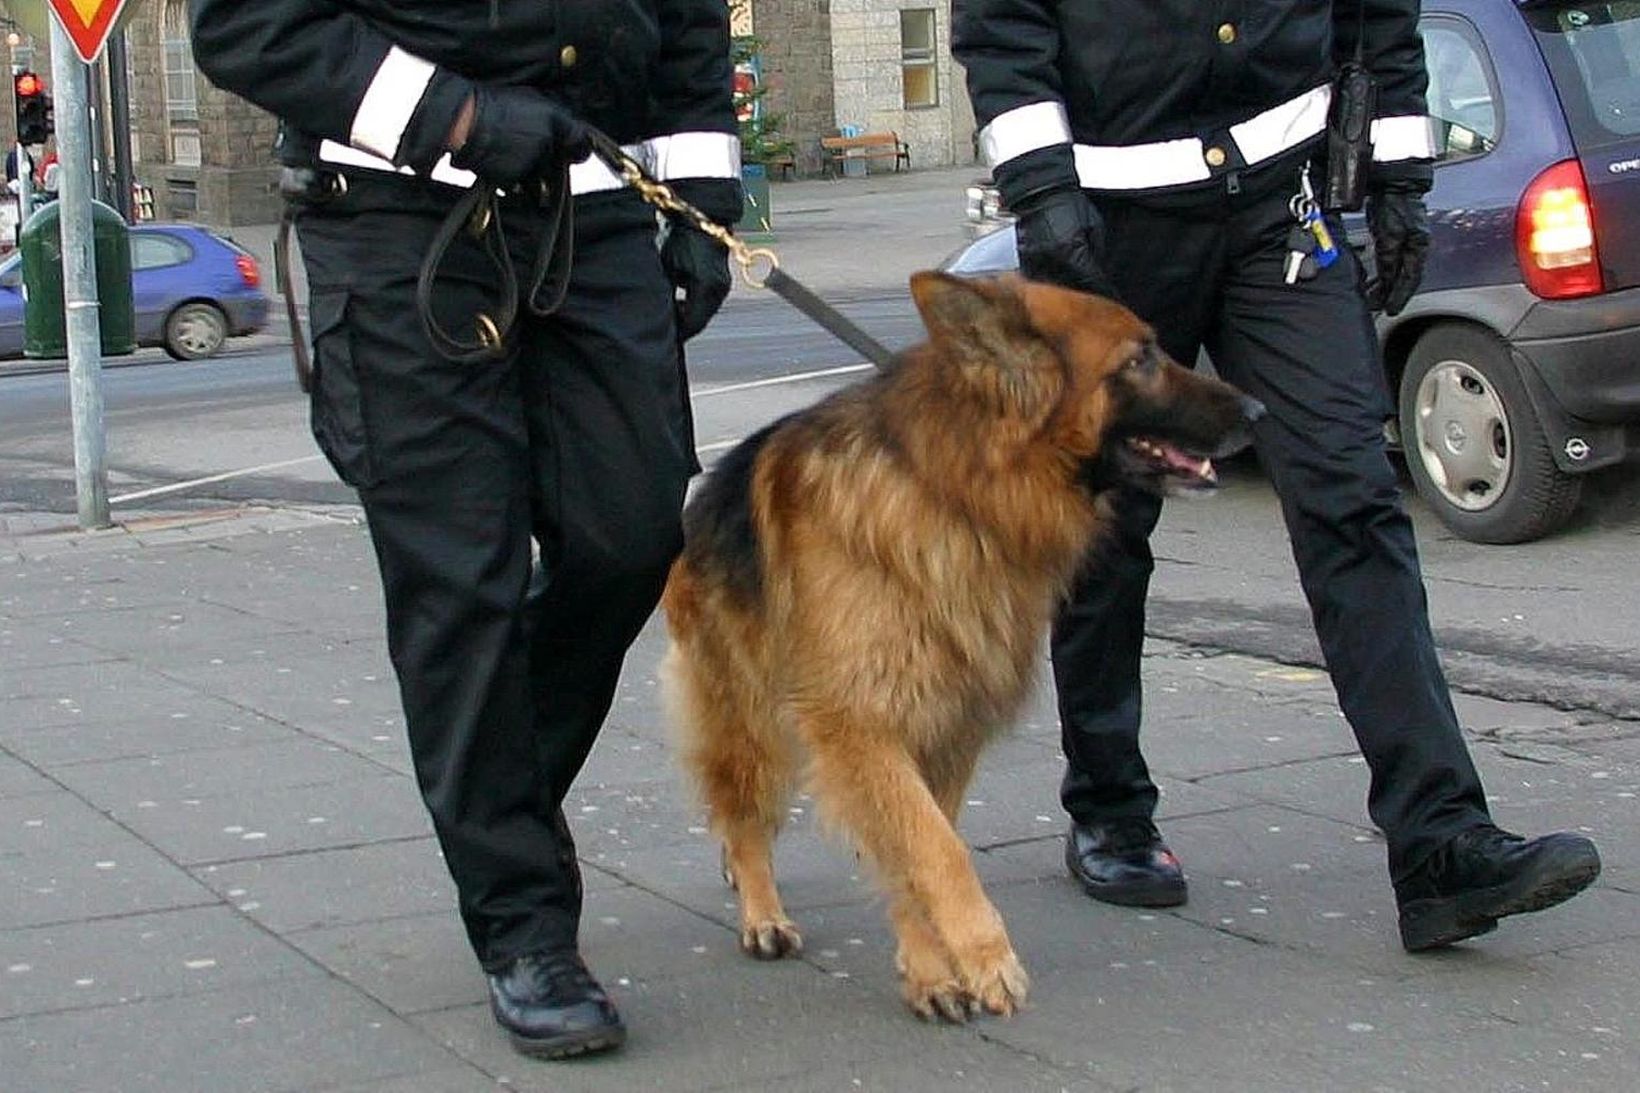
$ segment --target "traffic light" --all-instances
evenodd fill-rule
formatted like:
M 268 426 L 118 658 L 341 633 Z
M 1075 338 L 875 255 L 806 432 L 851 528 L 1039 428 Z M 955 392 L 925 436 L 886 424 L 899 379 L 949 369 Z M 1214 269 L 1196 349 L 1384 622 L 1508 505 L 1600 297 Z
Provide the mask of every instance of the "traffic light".
M 17 122 L 17 141 L 24 145 L 42 144 L 54 131 L 51 100 L 40 77 L 31 71 L 24 71 L 14 75 L 14 99 Z

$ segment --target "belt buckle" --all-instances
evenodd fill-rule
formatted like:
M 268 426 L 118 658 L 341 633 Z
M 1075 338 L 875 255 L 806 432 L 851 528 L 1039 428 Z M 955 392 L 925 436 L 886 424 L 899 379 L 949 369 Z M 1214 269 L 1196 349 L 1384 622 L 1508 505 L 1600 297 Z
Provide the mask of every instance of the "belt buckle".
M 281 167 L 278 184 L 280 195 L 289 201 L 313 205 L 322 204 L 336 199 L 346 194 L 348 187 L 346 176 L 338 172 L 311 167 L 287 166 Z

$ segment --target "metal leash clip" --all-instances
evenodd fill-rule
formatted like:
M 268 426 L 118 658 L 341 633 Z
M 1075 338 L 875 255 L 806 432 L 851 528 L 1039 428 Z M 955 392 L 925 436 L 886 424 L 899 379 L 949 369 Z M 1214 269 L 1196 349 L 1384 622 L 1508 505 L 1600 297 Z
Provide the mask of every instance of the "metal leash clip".
M 880 368 L 891 367 L 895 355 L 781 268 L 777 255 L 768 248 L 753 248 L 679 196 L 668 186 L 652 176 L 609 136 L 593 128 L 589 133 L 594 153 L 650 205 L 670 215 L 681 217 L 726 248 L 740 268 L 742 277 L 750 287 L 770 289 L 810 319 Z
M 603 133 L 593 130 L 591 137 L 594 152 L 650 205 L 664 212 L 685 218 L 693 227 L 722 244 L 738 264 L 743 280 L 753 288 L 769 288 L 769 277 L 779 268 L 778 256 L 769 248 L 753 248 L 680 197 L 667 185 L 648 174 L 642 166 L 619 145 Z

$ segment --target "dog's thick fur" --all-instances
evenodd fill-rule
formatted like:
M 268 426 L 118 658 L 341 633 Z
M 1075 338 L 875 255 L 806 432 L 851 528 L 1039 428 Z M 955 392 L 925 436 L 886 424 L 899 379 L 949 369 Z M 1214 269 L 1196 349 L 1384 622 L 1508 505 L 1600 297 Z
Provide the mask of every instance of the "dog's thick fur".
M 1011 1014 L 1026 997 L 1028 981 L 1000 917 L 982 889 L 954 821 L 982 747 L 1016 715 L 1040 659 L 1051 614 L 1109 516 L 1107 490 L 1124 482 L 1211 478 L 1206 459 L 1245 425 L 1249 402 L 1224 383 L 1186 371 L 1161 355 L 1148 328 L 1114 302 L 1014 278 L 974 283 L 926 272 L 911 284 L 931 340 L 901 354 L 893 368 L 770 426 L 726 455 L 686 510 L 686 548 L 670 575 L 663 602 L 673 642 L 662 674 L 683 738 L 684 761 L 698 783 L 740 900 L 742 947 L 768 959 L 798 950 L 801 936 L 781 905 L 772 870 L 772 844 L 799 779 L 878 870 L 896 933 L 904 998 L 919 1015 L 961 1020 L 976 1009 Z

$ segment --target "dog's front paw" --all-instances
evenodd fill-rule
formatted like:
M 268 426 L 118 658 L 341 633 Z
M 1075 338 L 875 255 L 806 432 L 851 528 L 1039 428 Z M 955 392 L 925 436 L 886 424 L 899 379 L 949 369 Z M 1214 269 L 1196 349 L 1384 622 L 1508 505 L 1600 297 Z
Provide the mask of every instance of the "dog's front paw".
M 803 942 L 799 930 L 791 920 L 782 918 L 743 923 L 740 936 L 740 946 L 745 953 L 760 960 L 772 960 L 795 954 L 802 950 Z
M 910 1009 L 921 1019 L 927 1021 L 939 1020 L 955 1024 L 964 1023 L 977 1009 L 974 997 L 953 977 L 937 981 L 920 980 L 910 975 L 903 975 L 901 985 L 902 997 Z
M 993 1014 L 1010 1016 L 1023 1006 L 1029 990 L 1029 977 L 1013 950 L 1008 949 L 1001 956 L 986 962 L 965 977 L 965 986 L 979 1007 Z

